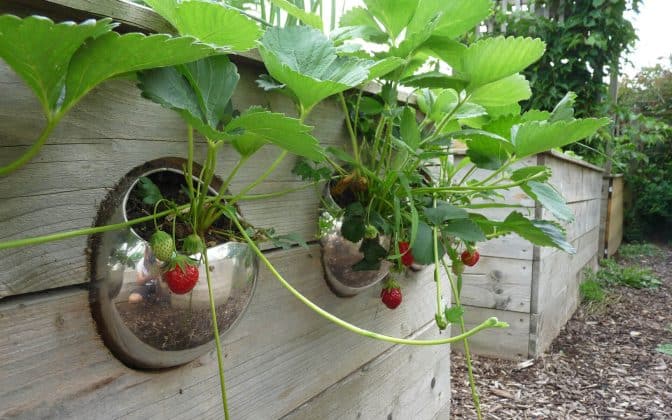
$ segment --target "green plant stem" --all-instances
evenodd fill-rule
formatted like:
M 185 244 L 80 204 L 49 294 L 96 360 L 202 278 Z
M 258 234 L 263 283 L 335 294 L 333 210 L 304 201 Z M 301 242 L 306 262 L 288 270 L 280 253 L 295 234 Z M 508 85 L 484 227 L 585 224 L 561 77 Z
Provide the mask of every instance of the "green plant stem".
M 239 200 L 241 196 L 242 196 L 254 188 L 262 182 L 271 175 L 288 154 L 288 150 L 283 150 L 276 160 L 270 165 L 266 171 L 253 182 L 246 187 L 230 200 L 229 204 L 233 204 Z
M 359 148 L 356 135 L 351 122 L 346 102 L 343 93 L 339 93 L 339 99 L 345 115 L 345 119 L 346 125 L 350 138 L 353 150 L 353 153 L 358 166 L 361 165 L 361 161 L 359 152 Z
M 0 176 L 5 176 L 19 169 L 20 168 L 37 155 L 58 123 L 60 119 L 54 119 L 48 120 L 46 125 L 35 143 L 34 142 L 26 152 L 18 158 L 7 165 L 0 168 Z
M 507 184 L 499 185 L 496 184 L 492 185 L 480 186 L 476 185 L 467 187 L 422 187 L 414 189 L 413 191 L 420 194 L 425 193 L 430 193 L 434 192 L 438 193 L 445 192 L 453 192 L 486 191 L 500 189 L 510 189 L 524 184 L 546 175 L 542 174 L 538 174 L 519 181 Z
M 475 378 L 473 374 L 473 370 L 472 361 L 468 339 L 464 338 L 463 343 L 470 387 L 471 390 L 472 400 L 474 404 L 478 419 L 481 420 L 482 416 L 480 404 L 480 399 L 476 385 Z M 460 293 L 454 282 L 449 268 L 444 259 L 441 262 L 445 272 L 448 277 L 453 296 L 457 307 L 461 307 Z M 463 313 L 459 321 L 461 334 L 466 330 Z
M 438 242 L 438 229 L 436 226 L 432 228 L 433 237 L 433 241 L 434 265 L 434 280 L 436 284 L 436 298 L 437 310 L 436 314 L 437 318 L 437 323 L 439 318 L 443 316 L 441 312 L 441 285 L 439 271 L 439 265 Z M 434 208 L 436 208 L 436 199 L 434 199 Z
M 207 249 L 203 249 L 202 252 L 205 268 L 208 290 L 210 307 L 212 318 L 213 330 L 217 356 L 222 402 L 225 420 L 229 420 L 225 382 L 224 373 L 224 367 L 221 342 L 218 328 L 215 301 L 211 283 L 211 278 L 207 253 Z M 201 236 L 202 243 L 205 243 L 205 238 Z
M 176 213 L 183 209 L 188 208 L 191 204 L 185 204 L 174 209 L 170 209 L 153 215 L 146 216 L 121 223 L 97 227 L 87 228 L 41 236 L 3 242 L 0 242 L 0 250 L 40 244 L 48 242 L 67 239 L 79 236 L 96 234 L 116 230 L 123 229 L 141 223 L 153 220 L 156 218 L 162 217 L 172 213 Z
M 287 282 L 251 239 L 243 227 L 233 213 L 229 211 L 229 216 L 251 248 L 269 270 L 284 287 L 298 299 L 316 313 L 331 322 L 346 329 L 347 330 L 362 336 L 396 344 L 415 345 L 438 345 L 458 342 L 483 330 L 491 328 L 504 328 L 509 327 L 507 323 L 498 321 L 494 316 L 490 318 L 468 331 L 457 336 L 442 339 L 424 340 L 417 340 L 400 338 L 379 334 L 356 326 L 335 316 L 317 305 L 304 296 Z
M 187 173 L 186 180 L 190 195 L 190 199 L 193 200 L 194 198 L 193 173 L 194 151 L 194 141 L 193 128 L 191 124 L 188 124 L 187 141 L 188 146 L 187 149 L 187 162 L 186 171 Z

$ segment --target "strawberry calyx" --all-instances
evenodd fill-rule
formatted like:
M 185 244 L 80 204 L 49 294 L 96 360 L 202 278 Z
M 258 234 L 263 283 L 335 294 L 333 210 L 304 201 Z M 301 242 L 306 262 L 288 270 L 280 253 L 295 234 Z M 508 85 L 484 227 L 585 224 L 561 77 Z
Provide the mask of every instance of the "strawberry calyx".
M 184 272 L 188 266 L 198 266 L 198 262 L 192 258 L 178 253 L 173 256 L 168 262 L 165 268 L 166 271 L 170 271 L 178 267 Z

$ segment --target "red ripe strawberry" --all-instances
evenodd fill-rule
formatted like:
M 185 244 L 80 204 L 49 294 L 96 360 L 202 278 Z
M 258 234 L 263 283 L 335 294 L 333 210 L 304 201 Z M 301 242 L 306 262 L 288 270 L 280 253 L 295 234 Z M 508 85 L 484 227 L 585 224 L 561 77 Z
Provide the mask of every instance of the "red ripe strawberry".
M 400 287 L 396 283 L 391 285 L 390 284 L 381 290 L 381 298 L 383 303 L 390 309 L 395 309 L 401 304 L 402 300 L 402 295 Z
M 480 256 L 479 252 L 475 249 L 471 250 L 465 250 L 461 255 L 461 260 L 465 265 L 470 266 L 474 266 L 479 260 Z
M 399 252 L 400 250 L 402 264 L 403 264 L 408 267 L 410 267 L 414 262 L 414 258 L 412 253 L 409 247 L 409 243 L 404 241 L 400 241 L 398 245 L 399 245 Z
M 163 278 L 172 292 L 176 294 L 185 294 L 190 292 L 194 288 L 198 281 L 199 277 L 199 272 L 198 267 L 189 262 L 185 262 L 185 258 L 180 260 L 171 265 L 170 269 L 164 273 Z

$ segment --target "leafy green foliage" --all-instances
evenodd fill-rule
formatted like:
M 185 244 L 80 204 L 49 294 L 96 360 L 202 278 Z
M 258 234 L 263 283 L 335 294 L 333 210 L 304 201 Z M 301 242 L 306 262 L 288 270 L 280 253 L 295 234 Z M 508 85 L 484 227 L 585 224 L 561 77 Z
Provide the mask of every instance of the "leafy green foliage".
M 621 285 L 637 289 L 648 288 L 658 288 L 662 283 L 654 274 L 651 269 L 632 265 L 621 265 L 616 261 L 612 259 L 605 259 L 600 261 L 600 268 L 595 274 L 595 279 L 605 285 Z
M 663 251 L 656 245 L 649 243 L 624 243 L 618 249 L 618 258 L 630 262 L 636 262 L 644 258 L 657 258 L 663 256 Z
M 315 14 L 307 12 L 303 9 L 293 4 L 286 0 L 270 0 L 272 4 L 280 8 L 286 12 L 290 15 L 308 25 L 317 29 L 321 31 L 323 28 L 322 22 L 322 18 Z
M 231 142 L 236 150 L 244 157 L 249 157 L 265 144 L 273 143 L 295 154 L 319 161 L 324 158 L 316 139 L 309 134 L 310 127 L 303 125 L 299 120 L 258 108 L 253 108 L 234 118 L 231 99 L 239 78 L 236 66 L 225 56 L 213 56 L 191 63 L 177 67 L 154 69 L 140 75 L 140 86 L 144 96 L 168 108 L 176 111 L 190 124 L 210 140 Z
M 609 120 L 605 118 L 598 119 L 590 118 L 589 119 L 575 120 L 569 122 L 565 121 L 560 121 L 552 123 L 533 121 L 520 124 L 513 135 L 512 141 L 515 147 L 515 152 L 518 158 L 520 158 L 567 145 L 585 138 L 593 134 L 599 128 L 608 124 Z
M 160 190 L 156 185 L 156 184 L 146 177 L 140 177 L 138 181 L 138 185 L 141 197 L 143 197 L 142 201 L 146 204 L 152 206 L 154 205 L 163 198 L 163 196 Z
M 322 100 L 330 96 L 356 86 L 367 80 L 373 62 L 353 58 L 337 56 L 333 43 L 320 32 L 314 29 L 303 26 L 292 26 L 292 27 L 268 29 L 260 41 L 259 50 L 269 73 L 275 79 L 286 85 L 298 99 L 302 109 L 309 109 Z
M 254 21 L 235 10 L 226 7 L 220 3 L 198 0 L 143 0 L 172 25 L 182 35 L 190 35 L 207 44 L 226 52 L 245 51 L 254 47 L 256 40 L 260 37 L 262 32 Z
M 472 89 L 500 80 L 518 73 L 539 59 L 544 53 L 545 45 L 541 40 L 528 38 L 498 37 L 496 38 L 487 38 L 480 40 L 468 47 L 461 58 L 461 62 L 457 66 L 458 72 L 468 78 Z
M 672 235 L 672 162 L 670 158 L 672 151 L 672 69 L 667 64 L 644 69 L 634 78 L 625 80 L 621 87 L 617 112 L 616 136 L 614 140 L 614 167 L 623 173 L 626 186 L 632 194 L 632 198 L 625 214 L 625 237 L 634 242 L 653 238 L 666 239 Z
M 0 20 L 0 57 L 24 80 L 37 96 L 47 116 L 54 114 L 62 107 L 61 103 L 65 88 L 65 81 L 70 61 L 78 49 L 88 40 L 109 32 L 116 26 L 110 19 L 88 20 L 80 24 L 69 22 L 56 24 L 48 18 L 33 16 L 23 19 L 10 15 L 1 15 Z M 58 43 L 52 43 L 56 38 Z
M 660 353 L 672 356 L 672 343 L 662 343 L 664 344 L 660 344 L 656 347 L 656 351 Z
M 523 72 L 530 80 L 533 94 L 530 100 L 524 104 L 524 109 L 550 109 L 565 96 L 567 91 L 576 92 L 576 115 L 580 117 L 593 117 L 606 115 L 608 109 L 606 75 L 608 71 L 619 70 L 618 59 L 632 48 L 637 38 L 627 12 L 637 11 L 642 0 L 612 0 L 608 1 L 564 1 L 562 8 L 549 6 L 550 14 L 547 18 L 530 11 L 511 12 L 497 7 L 495 31 L 505 28 L 505 34 L 536 37 L 541 38 L 547 45 L 547 52 L 541 59 Z M 570 149 L 594 162 L 600 163 L 607 144 L 601 137 L 591 137 L 582 141 L 596 151 L 577 145 L 567 145 Z M 558 121 L 557 113 L 551 122 Z
M 589 279 L 582 282 L 579 286 L 579 290 L 582 300 L 586 302 L 594 302 L 596 303 L 603 302 L 605 298 L 605 293 L 601 285 L 597 280 Z

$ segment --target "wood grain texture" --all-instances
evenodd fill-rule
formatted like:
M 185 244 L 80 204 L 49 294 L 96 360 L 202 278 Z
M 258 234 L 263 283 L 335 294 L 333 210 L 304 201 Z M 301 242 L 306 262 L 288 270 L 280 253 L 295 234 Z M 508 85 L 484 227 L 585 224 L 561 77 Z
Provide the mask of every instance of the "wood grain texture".
M 168 156 L 186 156 L 186 128 L 177 114 L 141 98 L 132 82 L 116 80 L 102 85 L 80 103 L 63 121 L 35 159 L 0 183 L 0 241 L 47 234 L 91 226 L 98 210 L 98 205 L 109 191 L 127 172 L 146 161 Z M 0 265 L 8 268 L 0 274 L 0 298 L 13 295 L 86 282 L 86 237 L 80 237 L 57 243 L 12 250 L 0 251 Z M 34 140 L 43 121 L 37 102 L 30 91 L 6 65 L 0 63 L 0 88 L 9 94 L 0 96 L 0 165 L 6 164 L 21 154 Z M 316 186 L 273 199 L 241 203 L 241 212 L 248 221 L 259 227 L 273 227 L 280 233 L 296 232 L 307 240 L 313 239 L 316 231 L 320 191 Z M 254 81 L 260 69 L 254 65 L 240 64 L 241 82 L 234 99 L 235 105 L 243 109 L 255 104 L 267 105 L 279 112 L 295 113 L 287 98 L 265 94 L 255 86 Z M 342 115 L 334 102 L 327 102 L 318 107 L 306 123 L 315 126 L 315 135 L 326 144 L 340 144 L 344 137 L 344 126 L 338 115 Z M 232 193 L 237 192 L 264 172 L 280 152 L 276 147 L 266 146 L 241 171 L 232 184 Z M 270 179 L 255 189 L 252 193 L 264 193 L 305 186 L 291 171 L 295 158 L 288 157 Z M 223 178 L 236 162 L 237 156 L 231 148 L 225 148 L 219 156 L 218 173 Z M 197 147 L 196 160 L 204 158 L 204 146 Z
M 530 288 L 532 276 L 532 261 L 504 258 L 482 257 L 474 267 L 466 267 L 463 277 L 462 304 L 478 307 L 529 313 L 530 307 Z
M 530 327 L 530 314 L 469 306 L 465 306 L 465 321 L 468 329 L 493 316 L 510 324 L 509 328 L 501 329 L 492 329 L 483 331 L 469 339 L 470 348 L 475 354 L 512 360 L 521 360 L 527 358 Z M 456 326 L 452 326 L 452 333 L 457 334 L 460 328 Z M 460 350 L 462 345 L 455 343 L 453 347 Z
M 611 183 L 611 193 L 608 204 L 608 208 L 607 221 L 608 219 L 606 238 L 607 236 L 607 253 L 609 257 L 616 253 L 623 239 L 624 205 L 624 185 L 622 177 L 614 177 Z
M 359 368 L 349 375 L 331 386 L 284 417 L 285 420 L 317 419 L 382 419 L 386 418 L 401 419 L 430 419 L 450 405 L 450 352 L 448 346 L 435 346 L 416 348 L 400 346 L 393 347 Z M 433 335 L 436 327 L 432 321 L 414 336 L 420 339 Z
M 597 242 L 599 234 L 599 226 L 572 242 L 579 251 L 574 255 L 558 252 L 540 261 L 540 280 L 538 290 L 537 310 L 533 315 L 533 329 L 531 333 L 531 355 L 536 356 L 545 351 L 564 325 L 574 313 L 579 301 L 579 285 L 583 275 L 584 268 L 589 267 L 593 269 L 597 268 Z
M 573 162 L 550 155 L 542 155 L 544 164 L 550 167 L 552 171 L 552 175 L 549 183 L 553 185 L 564 197 L 568 203 L 601 198 L 602 178 L 603 172 L 582 165 L 578 165 Z
M 214 351 L 183 367 L 157 372 L 136 371 L 125 367 L 110 354 L 99 339 L 89 313 L 87 290 L 74 288 L 6 299 L 0 303 L 0 372 L 0 418 L 38 419 L 43 418 L 120 418 L 164 419 L 183 418 L 222 418 Z M 433 350 L 396 349 L 383 356 L 392 346 L 352 334 L 318 317 L 289 294 L 263 269 L 250 307 L 239 324 L 224 340 L 227 387 L 233 419 L 269 419 L 282 417 L 311 400 L 315 401 L 333 384 L 347 391 L 351 380 L 357 390 L 356 373 L 369 363 L 386 365 L 399 356 L 405 361 L 396 372 L 398 383 L 409 382 L 400 388 L 400 403 L 414 397 L 417 408 L 425 404 L 438 410 L 449 394 L 446 377 L 437 378 L 436 392 L 430 391 L 431 375 L 438 374 L 447 347 Z M 393 312 L 379 304 L 378 287 L 351 299 L 338 299 L 328 289 L 322 277 L 318 248 L 273 252 L 271 258 L 278 269 L 300 290 L 320 306 L 358 325 L 392 335 L 434 337 L 439 335 L 431 326 L 434 297 L 431 279 L 425 275 L 402 280 L 405 304 Z M 352 404 L 375 412 L 381 404 L 369 394 L 349 393 L 356 398 Z M 431 408 L 417 418 L 432 418 Z M 373 368 L 371 378 L 362 380 L 378 380 Z M 429 364 L 422 369 L 414 368 L 424 362 Z

